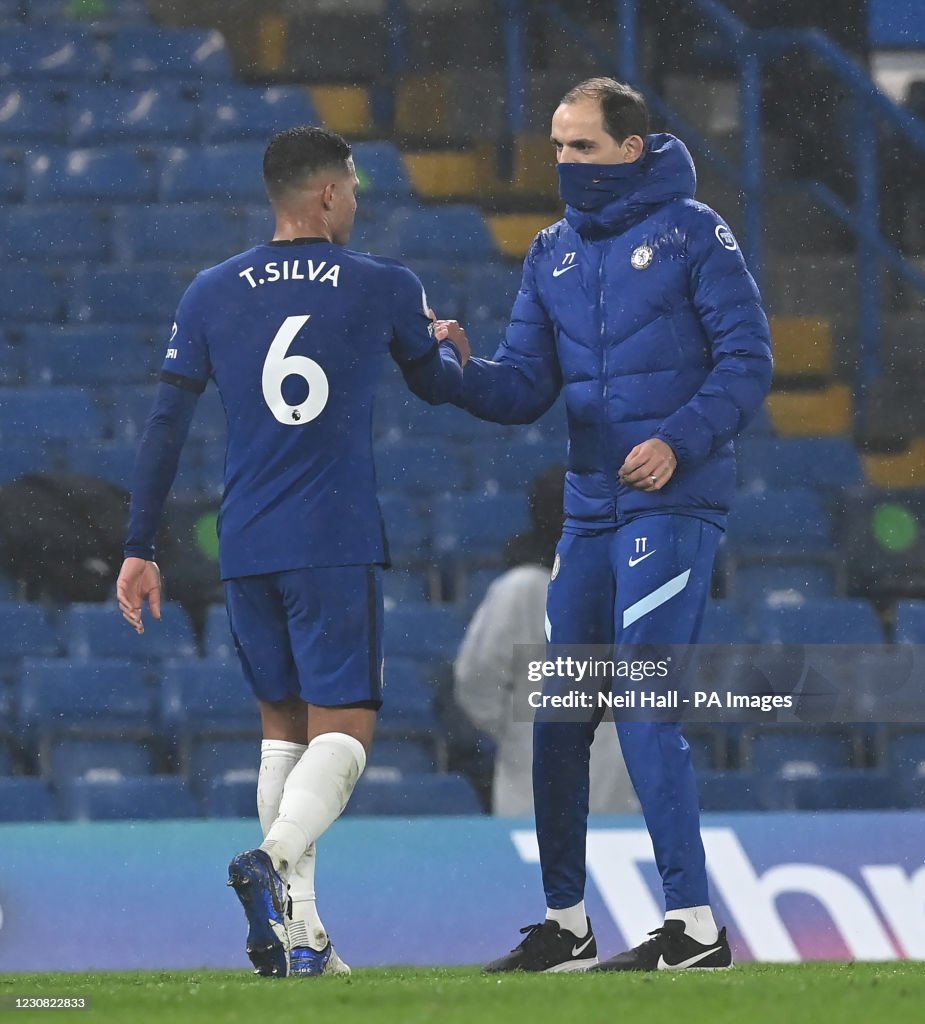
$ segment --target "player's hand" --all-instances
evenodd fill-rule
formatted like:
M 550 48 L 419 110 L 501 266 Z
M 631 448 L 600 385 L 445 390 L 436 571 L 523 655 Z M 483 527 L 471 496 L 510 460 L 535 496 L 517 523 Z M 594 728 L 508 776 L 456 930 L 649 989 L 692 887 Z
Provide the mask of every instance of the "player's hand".
M 677 467 L 677 459 L 670 445 L 658 438 L 651 438 L 635 447 L 630 451 L 618 473 L 620 482 L 646 492 L 654 492 L 660 490 L 669 482 Z
M 461 366 L 465 366 L 471 355 L 471 347 L 464 329 L 454 320 L 436 320 L 434 324 L 434 335 L 438 341 L 450 341 L 459 352 L 461 359 Z
M 161 577 L 157 563 L 134 557 L 125 558 L 117 582 L 117 597 L 119 606 L 126 621 L 140 634 L 144 633 L 142 614 L 143 604 L 147 601 L 154 620 L 161 620 Z

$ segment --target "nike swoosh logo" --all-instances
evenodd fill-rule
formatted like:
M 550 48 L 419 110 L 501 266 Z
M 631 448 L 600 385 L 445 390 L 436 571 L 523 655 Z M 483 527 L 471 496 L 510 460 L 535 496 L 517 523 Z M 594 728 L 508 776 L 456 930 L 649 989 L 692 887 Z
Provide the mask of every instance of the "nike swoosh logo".
M 681 970 L 692 966 L 709 956 L 713 953 L 719 951 L 722 947 L 718 945 L 676 964 L 668 964 L 662 955 L 656 965 L 658 970 Z
M 577 945 L 573 948 L 572 953 L 572 957 L 577 956 L 587 948 L 593 940 L 593 935 L 589 934 L 589 936 L 583 944 L 579 946 Z
M 631 557 L 628 562 L 629 567 L 633 567 L 650 556 L 655 553 L 655 548 L 653 550 L 636 558 Z
M 557 268 L 553 270 L 553 277 L 557 277 L 573 269 L 577 269 L 578 265 L 577 263 L 564 267 Z

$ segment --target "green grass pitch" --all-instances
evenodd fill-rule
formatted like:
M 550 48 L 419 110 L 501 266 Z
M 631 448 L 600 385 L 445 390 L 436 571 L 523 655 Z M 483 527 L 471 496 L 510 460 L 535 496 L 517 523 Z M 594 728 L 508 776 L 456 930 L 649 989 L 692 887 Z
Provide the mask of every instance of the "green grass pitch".
M 920 1023 L 925 1017 L 925 965 L 909 961 L 878 964 L 815 963 L 798 965 L 743 965 L 724 973 L 689 972 L 624 975 L 532 975 L 482 976 L 476 968 L 356 970 L 351 978 L 264 980 L 242 971 L 159 972 L 0 975 L 0 999 L 5 1010 L 12 996 L 88 996 L 90 1010 L 2 1011 L 0 1022 L 28 1019 L 61 1019 L 88 1024 L 200 1024 L 262 1024 L 268 1022 L 309 1021 L 330 1024 L 537 1024 L 562 1021 L 584 1024 L 676 1024 L 809 1024 L 888 1021 L 892 1024 Z

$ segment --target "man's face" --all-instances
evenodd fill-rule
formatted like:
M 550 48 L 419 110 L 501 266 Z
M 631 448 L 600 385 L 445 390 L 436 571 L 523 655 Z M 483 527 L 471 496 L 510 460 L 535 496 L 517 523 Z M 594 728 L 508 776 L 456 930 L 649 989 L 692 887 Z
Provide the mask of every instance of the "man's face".
M 580 99 L 572 103 L 560 105 L 553 114 L 551 129 L 551 140 L 555 146 L 557 163 L 623 164 L 631 162 L 638 158 L 642 150 L 642 141 L 639 136 L 631 136 L 619 144 L 604 128 L 601 105 L 599 100 L 590 97 Z
M 334 242 L 341 245 L 346 245 L 349 241 L 354 224 L 357 208 L 356 194 L 359 183 L 353 159 L 349 158 L 347 168 L 349 173 L 342 178 L 338 178 L 334 192 L 334 205 L 331 218 L 331 226 Z

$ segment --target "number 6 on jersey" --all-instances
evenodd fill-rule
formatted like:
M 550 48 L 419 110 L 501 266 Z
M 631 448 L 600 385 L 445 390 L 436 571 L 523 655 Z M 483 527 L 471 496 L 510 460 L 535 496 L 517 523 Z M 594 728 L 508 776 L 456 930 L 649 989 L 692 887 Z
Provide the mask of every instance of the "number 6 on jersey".
M 310 319 L 310 315 L 288 316 L 274 338 L 267 353 L 262 372 L 262 389 L 264 400 L 278 422 L 285 425 L 303 425 L 317 418 L 326 406 L 329 395 L 329 382 L 321 366 L 309 357 L 298 355 L 286 356 L 288 350 L 300 331 Z M 283 381 L 289 376 L 299 376 L 308 384 L 308 395 L 304 401 L 296 406 L 287 403 L 282 393 Z

